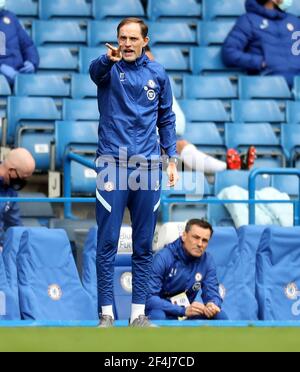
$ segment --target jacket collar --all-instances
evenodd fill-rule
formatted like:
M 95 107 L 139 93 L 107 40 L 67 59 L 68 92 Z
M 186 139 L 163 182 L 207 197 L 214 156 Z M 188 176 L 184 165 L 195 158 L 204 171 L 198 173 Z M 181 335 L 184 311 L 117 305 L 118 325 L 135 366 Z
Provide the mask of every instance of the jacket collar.
M 259 4 L 256 0 L 247 0 L 245 5 L 247 13 L 254 13 L 259 15 L 265 18 L 272 19 L 283 19 L 287 17 L 287 13 L 282 11 L 279 9 L 275 9 L 273 10 L 265 8 L 264 6 Z

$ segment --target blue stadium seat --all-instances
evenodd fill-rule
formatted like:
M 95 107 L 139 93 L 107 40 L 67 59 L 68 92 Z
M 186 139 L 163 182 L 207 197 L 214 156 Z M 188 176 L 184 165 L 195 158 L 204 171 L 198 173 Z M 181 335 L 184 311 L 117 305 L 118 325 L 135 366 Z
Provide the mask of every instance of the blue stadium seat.
M 8 9 L 19 16 L 30 16 L 34 17 L 38 16 L 38 2 L 34 0 L 17 0 L 19 1 L 13 0 L 6 0 L 6 8 Z
M 188 58 L 185 53 L 185 51 L 180 48 L 176 47 L 153 47 L 152 52 L 155 57 L 156 61 L 162 65 L 165 69 L 169 71 L 184 72 L 189 72 L 189 62 Z
M 212 255 L 216 265 L 218 280 L 220 284 L 220 293 L 224 300 L 222 308 L 226 313 L 230 320 L 257 320 L 257 303 L 253 294 L 249 292 L 248 283 L 245 281 L 244 272 L 250 269 L 249 263 L 241 260 L 240 249 L 236 230 L 232 227 L 216 227 L 207 251 Z
M 294 198 L 298 198 L 299 194 L 299 179 L 297 176 L 293 176 L 289 175 L 287 176 L 281 175 L 277 175 L 272 177 L 272 179 L 271 186 L 277 189 L 281 192 L 287 193 L 290 197 Z
M 55 75 L 42 75 L 36 74 L 32 75 L 24 74 L 19 74 L 16 79 L 14 88 L 16 96 L 33 96 L 56 97 L 70 97 L 70 86 L 63 76 Z
M 130 316 L 131 304 L 131 254 L 118 254 L 115 263 L 114 288 L 114 308 L 115 318 L 118 319 L 128 320 Z M 87 237 L 83 253 L 83 266 L 82 281 L 84 287 L 93 299 L 94 307 L 98 308 L 97 288 L 96 267 L 97 232 L 97 227 L 93 227 L 90 231 Z
M 71 44 L 75 45 L 86 44 L 87 37 L 85 25 L 80 24 L 80 22 L 76 21 L 62 21 L 34 21 L 32 25 L 32 36 L 37 46 L 42 46 L 54 44 L 58 46 L 62 46 L 66 44 Z
M 225 143 L 228 149 L 230 148 L 234 148 L 241 151 L 246 151 L 249 146 L 254 145 L 257 150 L 257 158 L 255 163 L 255 167 L 280 167 L 285 166 L 285 159 L 279 140 L 276 136 L 270 124 L 245 124 L 242 126 L 238 124 L 225 124 Z
M 297 101 L 297 102 L 288 101 L 286 107 L 287 123 L 296 124 L 300 124 L 300 102 Z
M 74 74 L 72 75 L 71 88 L 71 95 L 73 99 L 94 98 L 98 97 L 97 96 L 97 90 L 96 86 L 91 79 L 89 75 L 85 74 Z
M 0 96 L 7 96 L 11 95 L 11 89 L 6 79 L 3 75 L 0 74 Z
M 224 42 L 227 36 L 231 30 L 235 22 L 228 21 L 220 22 L 222 21 L 215 22 L 207 21 L 203 21 L 198 23 L 198 41 L 200 46 L 222 45 Z
M 70 121 L 74 120 L 87 121 L 91 120 L 92 121 L 99 121 L 99 113 L 96 99 L 76 100 L 68 99 L 63 100 L 63 120 L 66 120 Z
M 243 100 L 262 98 L 267 99 L 291 99 L 291 93 L 288 86 L 286 81 L 283 77 L 279 76 L 240 76 L 239 81 L 239 98 Z
M 91 5 L 89 1 L 83 0 L 57 0 L 53 1 L 45 0 L 39 0 L 39 19 L 48 19 L 54 17 L 91 17 Z
M 73 53 L 73 50 L 66 47 L 39 47 L 38 49 L 40 60 L 39 70 L 48 70 L 52 71 L 59 70 L 77 71 L 78 67 L 78 59 L 77 55 Z
M 98 319 L 97 314 L 93 307 L 92 300 L 82 286 L 72 254 L 70 243 L 64 230 L 44 229 L 36 229 L 23 232 L 21 239 L 17 262 L 20 309 L 22 316 L 25 320 L 94 320 Z
M 175 0 L 163 0 L 165 1 L 157 0 L 148 0 L 148 7 L 147 12 L 150 20 L 155 21 L 159 18 L 172 17 L 182 18 L 189 17 L 193 17 L 196 19 L 201 17 L 201 4 L 196 0 L 186 0 L 182 2 Z
M 13 293 L 8 283 L 6 275 L 6 271 L 3 260 L 1 251 L 0 254 L 0 321 L 7 320 L 20 320 L 20 315 L 18 302 L 18 298 L 16 297 L 16 293 Z
M 195 47 L 191 48 L 190 55 L 190 62 L 191 68 L 193 75 L 205 74 L 210 73 L 218 74 L 222 73 L 222 75 L 227 74 L 239 74 L 239 70 L 235 69 L 230 69 L 226 67 L 223 63 L 221 53 L 221 47 Z
M 238 101 L 232 101 L 232 122 L 253 122 L 251 123 L 259 122 L 269 122 L 280 123 L 285 121 L 285 113 L 281 112 L 279 107 L 276 101 L 270 100 L 242 100 Z
M 295 76 L 294 79 L 294 84 L 293 91 L 295 98 L 295 99 L 299 101 L 300 99 L 300 76 Z
M 221 101 L 217 100 L 181 100 L 177 102 L 179 103 L 186 116 L 186 120 L 189 122 L 225 122 L 229 120 L 229 115 L 226 111 Z
M 38 125 L 42 129 L 47 125 L 54 123 L 55 120 L 59 120 L 61 118 L 61 114 L 53 100 L 49 98 L 45 98 L 17 97 L 10 97 L 8 100 L 8 109 L 7 107 L 9 127 L 8 125 L 7 139 L 8 143 L 12 143 L 15 138 L 16 130 L 22 125 L 34 125 L 36 130 Z
M 188 25 L 187 23 L 179 22 L 174 23 L 174 22 L 170 23 L 166 22 L 165 23 L 159 22 L 152 22 L 148 24 L 149 28 L 150 41 L 150 45 L 152 46 L 160 44 L 174 44 L 174 35 L 176 35 L 176 43 L 177 45 L 181 44 L 186 45 L 197 45 L 197 25 Z
M 119 23 L 119 21 L 91 21 L 88 23 L 88 27 L 87 38 L 88 46 L 93 47 L 97 47 L 106 43 L 107 42 L 111 43 L 115 43 L 117 45 L 118 40 L 117 39 L 117 27 Z
M 218 18 L 225 18 L 229 17 L 232 18 L 237 17 L 245 13 L 245 0 L 234 0 L 236 1 L 228 0 L 213 0 L 215 1 L 207 0 L 203 0 L 203 18 L 206 20 L 212 20 Z
M 279 321 L 300 320 L 299 301 L 300 275 L 300 258 L 299 254 L 300 236 L 300 227 L 292 228 L 271 227 L 266 229 L 262 236 L 257 253 L 256 260 L 256 291 L 259 308 L 259 318 L 262 320 Z
M 300 161 L 300 126 L 296 125 L 282 125 L 281 134 L 281 142 L 283 149 L 284 147 L 285 154 L 287 158 L 290 162 L 290 165 L 294 167 L 297 166 L 298 168 L 300 164 L 299 159 Z
M 288 12 L 297 16 L 298 17 L 300 17 L 300 5 L 298 1 L 293 1 L 293 5 L 288 9 Z
M 105 47 L 95 48 L 91 48 L 81 47 L 79 51 L 79 69 L 81 74 L 88 74 L 89 72 L 89 68 L 92 61 L 96 59 L 102 55 L 107 53 L 107 48 Z
M 234 223 L 229 213 L 223 204 L 210 204 L 212 203 L 208 204 L 207 213 L 207 220 L 214 226 L 230 226 L 234 227 Z
M 132 17 L 144 17 L 145 15 L 144 9 L 140 1 L 141 0 L 129 0 L 117 1 L 113 2 L 110 0 L 93 0 L 93 9 L 92 13 L 94 18 L 100 20 L 110 17 L 119 18 L 124 18 L 129 16 Z
M 236 90 L 230 81 L 229 77 L 223 76 L 200 76 L 186 75 L 183 79 L 183 95 L 185 99 L 230 99 L 237 98 Z
M 93 122 L 57 121 L 55 124 L 55 140 L 56 148 L 55 152 L 56 156 L 55 162 L 58 169 L 62 168 L 64 156 L 67 150 L 74 149 L 81 150 L 82 153 L 89 152 L 92 145 L 95 154 L 95 151 L 98 139 L 98 122 Z
M 215 194 L 217 195 L 224 189 L 228 187 L 234 186 L 238 186 L 247 190 L 248 190 L 248 182 L 250 171 L 234 171 L 230 170 L 228 171 L 220 172 L 216 173 L 215 180 Z M 256 189 L 259 190 L 266 187 L 270 187 L 271 183 L 271 180 L 269 176 L 258 176 L 256 180 Z

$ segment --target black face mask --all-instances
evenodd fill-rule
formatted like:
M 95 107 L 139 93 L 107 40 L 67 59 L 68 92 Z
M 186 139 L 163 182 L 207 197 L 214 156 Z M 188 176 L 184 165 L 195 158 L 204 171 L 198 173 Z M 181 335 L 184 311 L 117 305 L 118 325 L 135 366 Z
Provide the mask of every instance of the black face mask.
M 21 190 L 26 186 L 27 182 L 26 180 L 18 177 L 19 178 L 11 179 L 10 180 L 9 187 L 16 191 L 20 191 Z

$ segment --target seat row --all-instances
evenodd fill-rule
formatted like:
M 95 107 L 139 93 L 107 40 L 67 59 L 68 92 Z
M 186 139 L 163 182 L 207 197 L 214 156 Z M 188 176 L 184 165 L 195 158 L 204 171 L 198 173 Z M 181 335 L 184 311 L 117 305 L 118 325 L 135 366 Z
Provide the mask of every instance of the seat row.
M 41 228 L 12 228 L 8 231 L 3 253 L 0 257 L 0 289 L 2 304 L 0 315 L 1 320 L 61 320 L 97 320 L 97 293 L 96 264 L 97 228 L 91 229 L 85 244 L 83 263 L 82 287 L 72 255 L 69 242 L 64 231 Z M 286 228 L 247 226 L 238 230 L 222 227 L 215 228 L 215 232 L 207 250 L 213 257 L 216 264 L 217 274 L 220 285 L 219 290 L 224 302 L 223 309 L 228 315 L 230 320 L 300 320 L 297 305 L 299 301 L 299 239 L 300 233 L 299 228 Z M 129 319 L 132 289 L 131 256 L 129 248 L 127 253 L 118 255 L 115 264 L 114 286 L 115 290 L 114 307 L 116 319 Z M 160 247 L 177 239 L 184 228 L 184 223 L 170 223 L 163 226 L 158 233 L 158 240 Z M 119 248 L 131 241 L 131 234 L 129 230 L 124 242 L 120 241 Z

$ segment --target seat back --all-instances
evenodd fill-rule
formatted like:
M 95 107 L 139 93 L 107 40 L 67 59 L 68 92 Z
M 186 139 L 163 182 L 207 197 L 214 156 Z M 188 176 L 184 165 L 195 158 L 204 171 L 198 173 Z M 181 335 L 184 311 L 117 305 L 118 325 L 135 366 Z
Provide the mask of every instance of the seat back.
M 199 18 L 201 15 L 201 4 L 196 0 L 187 0 L 182 2 L 175 0 L 167 0 L 163 1 L 157 0 L 148 0 L 148 7 L 147 12 L 150 19 L 154 21 L 162 17 L 175 17 L 179 18 L 188 17 L 192 17 Z
M 114 2 L 113 3 L 109 0 L 93 0 L 93 9 L 92 13 L 94 18 L 100 20 L 113 17 L 115 18 L 136 17 L 144 17 L 145 15 L 144 9 L 140 1 L 141 0 L 126 0 Z
M 91 4 L 85 0 L 58 0 L 54 1 L 44 0 L 39 0 L 39 19 L 48 19 L 54 17 L 91 17 Z
M 26 96 L 63 97 L 69 97 L 70 93 L 70 85 L 66 81 L 63 76 L 55 75 L 41 75 L 37 74 L 33 75 L 23 74 L 18 74 L 15 83 L 15 94 L 18 96 Z
M 229 0 L 217 0 L 213 1 L 207 0 L 203 0 L 203 18 L 206 20 L 212 20 L 218 18 L 225 18 L 229 17 L 232 18 L 237 17 L 245 13 L 245 0 L 237 0 L 233 1 Z

